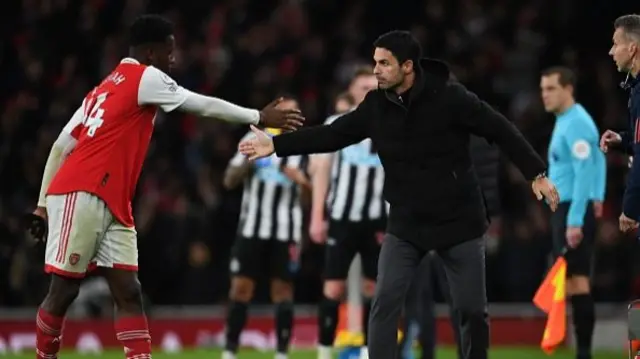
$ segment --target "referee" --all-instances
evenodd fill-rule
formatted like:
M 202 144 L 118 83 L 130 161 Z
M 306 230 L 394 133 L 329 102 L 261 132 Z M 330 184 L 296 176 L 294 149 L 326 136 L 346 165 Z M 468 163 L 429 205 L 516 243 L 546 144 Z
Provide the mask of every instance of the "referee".
M 240 152 L 253 159 L 270 155 L 275 152 L 280 156 L 332 152 L 371 137 L 385 170 L 384 196 L 391 205 L 386 233 L 379 258 L 376 290 L 370 315 L 368 345 L 370 359 L 391 359 L 396 357 L 397 326 L 405 295 L 417 266 L 426 253 L 434 249 L 443 263 L 449 282 L 453 306 L 460 316 L 463 356 L 468 359 L 484 359 L 488 357 L 489 329 L 485 283 L 485 244 L 482 237 L 487 228 L 487 215 L 468 151 L 470 134 L 474 133 L 495 143 L 506 152 L 532 184 L 532 188 L 538 199 L 546 198 L 551 208 L 555 210 L 558 200 L 556 188 L 546 177 L 546 165 L 514 125 L 458 82 L 449 81 L 449 68 L 444 62 L 421 58 L 421 46 L 409 32 L 393 31 L 380 36 L 374 43 L 375 72 L 379 88 L 369 93 L 357 109 L 341 117 L 328 126 L 316 126 L 271 138 L 253 126 L 256 137 L 239 143 Z
M 347 147 L 334 154 L 322 154 L 311 156 L 310 164 L 312 172 L 313 194 L 310 234 L 312 240 L 317 243 L 326 243 L 324 273 L 323 299 L 319 307 L 319 338 L 318 359 L 330 359 L 335 336 L 339 306 L 345 291 L 345 282 L 353 259 L 358 252 L 362 261 L 363 277 L 362 285 L 363 301 L 363 322 L 364 342 L 366 343 L 367 327 L 377 272 L 377 265 L 381 241 L 386 225 L 386 206 L 382 193 L 384 178 L 384 170 L 370 138 Z M 363 101 L 368 92 L 377 88 L 377 81 L 371 66 L 364 66 L 356 70 L 349 86 L 349 93 L 355 102 L 351 109 Z M 341 114 L 330 116 L 325 122 L 326 126 L 332 124 Z M 325 213 L 328 213 L 328 240 L 325 235 Z M 365 346 L 361 351 L 361 359 L 368 358 Z
M 255 161 L 249 161 L 239 153 L 231 160 L 224 177 L 224 186 L 228 189 L 232 189 L 244 182 L 241 210 L 237 238 L 232 249 L 230 264 L 231 284 L 225 334 L 226 341 L 222 359 L 234 359 L 239 345 L 240 335 L 246 323 L 248 305 L 253 296 L 257 280 L 265 272 L 270 280 L 270 292 L 272 301 L 275 305 L 275 320 L 277 347 L 276 359 L 286 359 L 291 335 L 293 320 L 293 289 L 292 282 L 297 258 L 291 258 L 302 236 L 302 213 L 298 186 L 310 186 L 302 170 L 304 164 L 301 156 L 278 157 L 272 156 Z M 277 106 L 284 109 L 298 109 L 297 101 L 287 98 Z M 273 135 L 278 130 L 268 130 Z
M 548 150 L 549 176 L 558 187 L 560 202 L 558 209 L 551 217 L 553 248 L 555 256 L 563 255 L 567 262 L 566 296 L 570 298 L 573 311 L 572 317 L 576 338 L 578 359 L 590 359 L 592 338 L 595 321 L 595 310 L 590 287 L 590 279 L 596 230 L 596 217 L 601 216 L 606 184 L 606 163 L 604 155 L 598 148 L 599 132 L 596 124 L 584 108 L 574 100 L 575 76 L 570 69 L 557 66 L 543 71 L 540 84 L 543 103 L 546 111 L 555 114 L 556 120 Z

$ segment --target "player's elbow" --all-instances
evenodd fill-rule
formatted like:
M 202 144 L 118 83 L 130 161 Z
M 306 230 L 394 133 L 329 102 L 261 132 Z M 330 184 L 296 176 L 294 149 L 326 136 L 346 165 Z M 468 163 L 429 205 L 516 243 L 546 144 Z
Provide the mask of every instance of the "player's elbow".
M 226 170 L 224 174 L 222 183 L 223 187 L 227 190 L 232 190 L 236 188 L 237 188 L 241 181 L 239 177 L 240 177 L 237 170 L 233 167 L 231 167 Z
M 225 174 L 225 175 L 222 182 L 224 189 L 228 190 L 232 190 L 236 188 L 237 186 L 237 181 L 234 181 L 233 178 Z

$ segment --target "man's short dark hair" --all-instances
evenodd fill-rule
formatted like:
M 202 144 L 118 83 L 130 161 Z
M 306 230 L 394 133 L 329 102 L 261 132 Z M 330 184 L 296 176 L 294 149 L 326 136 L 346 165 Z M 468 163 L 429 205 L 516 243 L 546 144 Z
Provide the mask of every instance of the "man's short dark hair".
M 396 58 L 400 64 L 401 64 L 408 60 L 412 60 L 416 64 L 422 56 L 422 50 L 419 41 L 410 32 L 406 31 L 395 30 L 386 33 L 377 38 L 373 45 L 377 48 L 383 48 L 391 52 Z
M 146 15 L 143 15 L 137 18 L 130 27 L 129 36 L 129 46 L 136 46 L 155 43 L 165 43 L 169 36 L 173 35 L 173 25 L 169 20 L 162 16 L 154 14 L 150 14 Z
M 569 85 L 575 88 L 577 81 L 577 79 L 574 71 L 567 67 L 563 66 L 554 66 L 543 70 L 541 75 L 546 77 L 547 76 L 558 75 L 558 81 L 561 86 L 565 87 Z
M 640 42 L 640 15 L 636 14 L 630 14 L 628 15 L 624 15 L 617 18 L 614 22 L 614 28 L 616 29 L 621 28 L 625 34 L 630 35 L 636 42 Z

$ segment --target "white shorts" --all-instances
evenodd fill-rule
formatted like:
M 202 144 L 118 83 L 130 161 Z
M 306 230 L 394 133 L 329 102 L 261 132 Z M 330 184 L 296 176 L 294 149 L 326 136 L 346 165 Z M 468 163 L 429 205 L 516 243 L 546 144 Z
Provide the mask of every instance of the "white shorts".
M 105 202 L 96 196 L 86 192 L 73 192 L 62 195 L 49 195 L 46 199 L 46 205 L 48 217 L 48 236 L 46 244 L 45 265 L 45 272 L 73 278 L 83 278 L 88 270 L 97 267 L 104 267 L 134 271 L 138 270 L 137 234 L 134 227 L 127 227 L 115 220 Z

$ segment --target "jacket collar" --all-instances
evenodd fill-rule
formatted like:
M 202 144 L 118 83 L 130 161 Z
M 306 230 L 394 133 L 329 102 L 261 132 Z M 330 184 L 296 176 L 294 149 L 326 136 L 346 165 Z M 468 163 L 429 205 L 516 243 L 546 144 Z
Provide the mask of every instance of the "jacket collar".
M 414 84 L 409 90 L 409 103 L 413 102 L 413 100 L 421 95 L 433 96 L 439 91 L 443 89 L 450 77 L 450 71 L 448 65 L 444 62 L 436 59 L 424 58 L 419 61 L 418 65 L 415 69 L 415 77 Z M 393 90 L 385 90 L 385 93 L 389 99 L 397 98 L 397 96 Z

